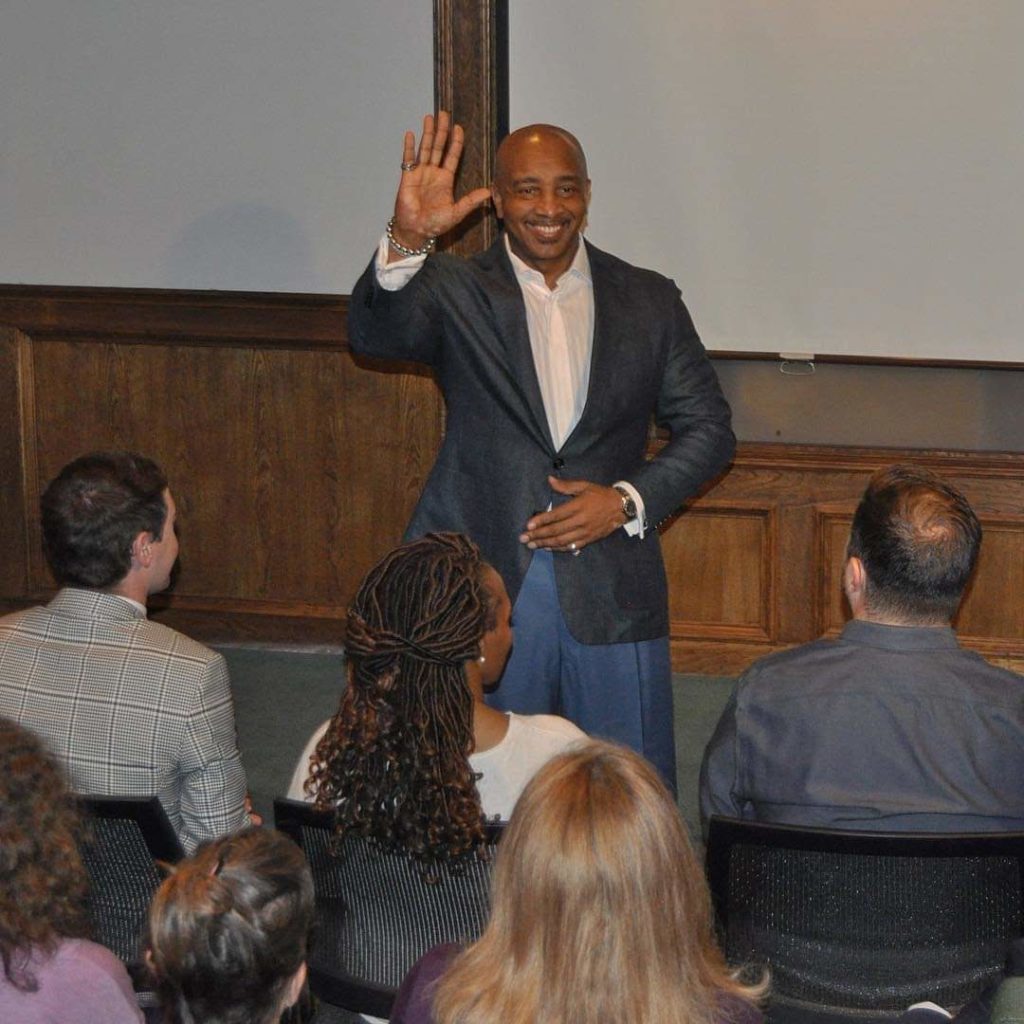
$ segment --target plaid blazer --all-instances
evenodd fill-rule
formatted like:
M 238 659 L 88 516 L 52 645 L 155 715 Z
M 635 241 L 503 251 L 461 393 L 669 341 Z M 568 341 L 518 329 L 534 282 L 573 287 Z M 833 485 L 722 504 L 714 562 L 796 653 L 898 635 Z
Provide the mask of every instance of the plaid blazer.
M 71 789 L 87 795 L 159 796 L 187 852 L 192 852 L 200 842 L 237 830 L 249 823 L 244 804 L 246 781 L 236 744 L 234 715 L 226 665 L 221 655 L 179 633 L 147 619 L 143 613 L 123 599 L 96 590 L 63 588 L 50 603 L 0 618 L 0 712 L 40 734 L 67 768 Z

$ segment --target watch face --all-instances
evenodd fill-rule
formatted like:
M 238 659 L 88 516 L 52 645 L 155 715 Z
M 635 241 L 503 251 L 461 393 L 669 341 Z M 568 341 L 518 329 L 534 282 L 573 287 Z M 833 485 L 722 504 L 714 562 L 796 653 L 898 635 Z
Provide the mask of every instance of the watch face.
M 637 517 L 637 509 L 634 499 L 623 488 L 615 488 L 622 498 L 622 506 L 624 514 L 627 516 L 627 520 L 633 519 Z

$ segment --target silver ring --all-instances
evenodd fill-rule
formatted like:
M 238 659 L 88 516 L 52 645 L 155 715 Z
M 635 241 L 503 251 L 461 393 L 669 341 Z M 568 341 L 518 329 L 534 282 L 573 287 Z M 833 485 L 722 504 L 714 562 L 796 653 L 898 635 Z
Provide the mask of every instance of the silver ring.
M 401 164 L 401 168 L 403 172 L 413 171 L 415 168 L 419 166 L 419 162 L 415 160 L 407 162 L 403 161 Z
M 579 557 L 581 550 L 575 542 L 570 542 L 569 549 L 574 557 Z

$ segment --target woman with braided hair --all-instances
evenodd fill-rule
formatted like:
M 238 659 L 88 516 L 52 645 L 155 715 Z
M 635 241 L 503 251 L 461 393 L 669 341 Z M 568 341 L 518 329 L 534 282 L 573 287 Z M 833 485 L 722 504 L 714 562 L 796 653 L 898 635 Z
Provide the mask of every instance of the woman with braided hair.
M 335 810 L 339 832 L 369 837 L 386 849 L 405 850 L 427 867 L 472 857 L 483 840 L 485 818 L 508 818 L 520 791 L 542 764 L 585 734 L 557 716 L 506 714 L 486 706 L 483 693 L 498 682 L 511 648 L 510 602 L 502 580 L 467 537 L 438 532 L 403 545 L 386 555 L 366 576 L 348 613 L 346 648 L 349 680 L 337 714 L 314 733 L 297 765 L 288 796 Z
M 202 845 L 194 855 L 175 866 L 154 897 L 149 916 L 147 960 L 161 998 L 167 1024 L 277 1024 L 284 1010 L 297 1002 L 306 978 L 305 958 L 314 905 L 312 877 L 302 851 L 284 835 L 269 829 L 252 829 Z

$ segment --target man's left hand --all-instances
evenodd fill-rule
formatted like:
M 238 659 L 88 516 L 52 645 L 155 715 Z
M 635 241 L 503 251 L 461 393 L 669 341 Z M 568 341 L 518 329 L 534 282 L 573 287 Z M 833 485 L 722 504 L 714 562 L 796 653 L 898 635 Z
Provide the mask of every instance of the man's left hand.
M 532 549 L 542 548 L 555 550 L 578 552 L 588 545 L 604 538 L 625 524 L 621 495 L 613 488 L 582 480 L 566 480 L 549 476 L 549 484 L 556 493 L 571 496 L 569 501 L 531 517 L 518 540 Z

